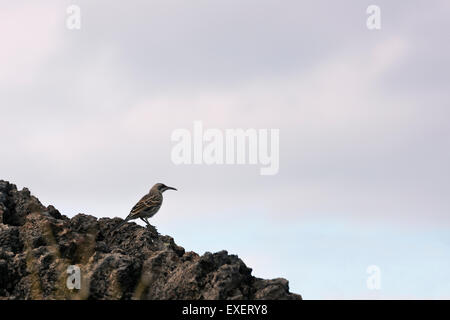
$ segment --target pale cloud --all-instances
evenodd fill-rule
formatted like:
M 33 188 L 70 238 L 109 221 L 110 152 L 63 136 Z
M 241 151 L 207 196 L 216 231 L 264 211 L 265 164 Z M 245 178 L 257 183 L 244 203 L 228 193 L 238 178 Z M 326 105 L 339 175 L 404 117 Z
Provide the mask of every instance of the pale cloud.
M 48 2 L 40 3 L 22 3 L 16 5 L 6 4 L 2 4 L 2 9 L 0 12 L 0 38 L 2 42 L 2 50 L 0 50 L 0 84 L 3 86 L 15 86 L 32 85 L 35 80 L 35 75 L 40 69 L 52 56 L 56 54 L 61 43 L 61 38 L 63 34 L 63 27 L 64 15 L 60 15 L 61 6 L 50 5 Z
M 201 90 L 175 90 L 171 92 L 140 94 L 139 98 L 126 102 L 122 91 L 110 90 L 121 86 L 114 68 L 118 52 L 100 49 L 86 62 L 82 72 L 73 74 L 81 80 L 73 107 L 79 108 L 83 118 L 73 109 L 68 111 L 74 114 L 71 121 L 49 126 L 32 126 L 18 145 L 29 157 L 33 157 L 57 181 L 69 180 L 86 185 L 85 179 L 80 179 L 80 174 L 87 173 L 103 191 L 105 199 L 112 192 L 119 194 L 129 191 L 131 199 L 135 190 L 109 189 L 112 180 L 119 185 L 134 180 L 143 190 L 150 176 L 168 177 L 178 180 L 185 190 L 181 200 L 191 209 L 189 214 L 208 215 L 218 201 L 234 198 L 234 203 L 224 202 L 224 209 L 246 206 L 278 216 L 283 215 L 296 219 L 312 214 L 327 215 L 334 211 L 347 215 L 355 215 L 364 219 L 409 215 L 419 220 L 440 221 L 447 207 L 442 202 L 434 203 L 435 211 L 424 213 L 425 208 L 435 201 L 436 188 L 449 188 L 441 179 L 436 186 L 424 192 L 422 184 L 412 184 L 402 162 L 409 161 L 411 169 L 419 173 L 431 164 L 431 159 L 416 165 L 409 157 L 416 157 L 417 133 L 435 124 L 430 122 L 424 129 L 422 114 L 428 110 L 414 100 L 422 94 L 385 94 L 379 85 L 398 63 L 408 58 L 410 45 L 406 38 L 394 35 L 365 48 L 346 49 L 318 62 L 307 70 L 292 70 L 286 75 L 248 81 L 237 87 L 208 88 Z M 275 178 L 275 191 L 271 181 L 263 180 L 249 167 L 209 167 L 175 166 L 170 162 L 171 132 L 179 128 L 191 129 L 195 120 L 202 120 L 206 128 L 281 128 L 281 174 Z M 192 175 L 195 171 L 196 183 L 212 186 L 203 191 L 208 198 L 200 204 L 195 200 L 196 189 L 190 181 Z M 237 192 L 233 184 L 238 177 L 245 177 L 245 181 L 241 185 L 251 192 Z M 186 214 L 181 210 L 173 210 L 172 216 Z M 81 189 L 89 199 L 92 191 Z M 99 171 L 97 166 L 107 166 Z M 91 208 L 95 212 L 102 208 Z M 124 90 L 131 87 L 126 83 Z

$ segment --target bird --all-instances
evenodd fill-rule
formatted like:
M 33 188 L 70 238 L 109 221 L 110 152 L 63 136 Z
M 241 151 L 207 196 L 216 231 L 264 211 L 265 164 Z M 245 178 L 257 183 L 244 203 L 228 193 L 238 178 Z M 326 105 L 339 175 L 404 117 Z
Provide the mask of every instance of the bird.
M 172 187 L 167 186 L 162 183 L 157 183 L 150 189 L 149 193 L 142 197 L 131 210 L 128 216 L 118 225 L 111 231 L 113 231 L 129 221 L 140 218 L 149 228 L 150 224 L 147 219 L 155 215 L 159 210 L 162 204 L 163 200 L 163 192 L 169 190 L 173 190 L 177 191 L 177 189 Z

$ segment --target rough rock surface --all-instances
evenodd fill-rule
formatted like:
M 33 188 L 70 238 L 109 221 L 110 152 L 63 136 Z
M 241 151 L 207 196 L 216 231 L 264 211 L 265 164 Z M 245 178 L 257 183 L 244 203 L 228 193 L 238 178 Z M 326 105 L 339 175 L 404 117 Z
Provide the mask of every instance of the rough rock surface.
M 145 228 L 133 223 L 128 223 L 114 231 L 111 230 L 123 219 L 98 218 L 80 213 L 71 219 L 61 214 L 52 206 L 45 207 L 25 188 L 19 192 L 14 184 L 0 180 L 0 299 L 301 299 L 300 295 L 290 293 L 288 289 L 288 281 L 280 278 L 271 280 L 266 280 L 253 277 L 250 269 L 235 255 L 230 255 L 225 251 L 214 253 L 206 253 L 200 256 L 194 252 L 187 252 L 175 243 L 172 237 L 160 235 L 153 227 Z M 69 276 L 67 269 L 71 264 L 80 267 L 81 281 L 80 289 L 69 290 L 66 283 Z

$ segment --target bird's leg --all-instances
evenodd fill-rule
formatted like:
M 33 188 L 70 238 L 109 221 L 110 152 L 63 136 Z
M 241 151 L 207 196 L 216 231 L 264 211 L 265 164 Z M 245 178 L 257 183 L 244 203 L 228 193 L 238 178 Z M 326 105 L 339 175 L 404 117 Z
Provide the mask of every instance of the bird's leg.
M 139 218 L 145 223 L 147 227 L 150 225 L 150 224 L 147 219 L 148 218 L 143 217 Z
M 147 229 L 148 227 L 151 231 L 152 229 L 157 233 L 158 233 L 157 229 L 154 225 L 153 227 L 149 222 L 147 226 Z M 147 222 L 148 222 L 148 218 L 146 218 Z

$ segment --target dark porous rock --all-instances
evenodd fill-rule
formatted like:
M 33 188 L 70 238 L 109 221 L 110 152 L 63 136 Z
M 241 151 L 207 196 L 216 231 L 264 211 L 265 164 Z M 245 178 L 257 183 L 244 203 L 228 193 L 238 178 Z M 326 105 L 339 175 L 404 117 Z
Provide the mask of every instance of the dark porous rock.
M 251 275 L 252 270 L 236 255 L 231 255 L 224 251 L 213 253 L 208 252 L 201 256 L 194 252 L 185 252 L 184 248 L 177 245 L 172 237 L 160 235 L 153 226 L 145 228 L 131 222 L 114 229 L 123 219 L 97 218 L 89 215 L 79 214 L 69 219 L 52 206 L 45 207 L 26 189 L 18 191 L 15 185 L 0 180 L 0 299 L 188 299 L 280 299 L 299 300 L 302 296 L 289 292 L 288 281 L 280 278 L 271 280 L 258 279 Z M 75 279 L 70 272 L 75 267 L 79 272 L 80 277 Z M 79 286 L 72 285 L 75 281 L 79 281 Z

